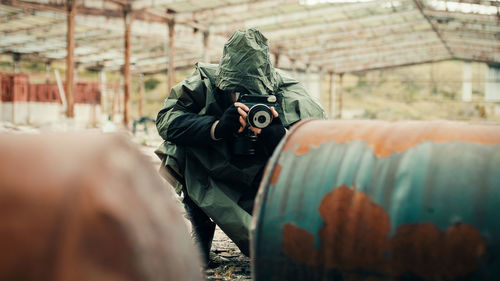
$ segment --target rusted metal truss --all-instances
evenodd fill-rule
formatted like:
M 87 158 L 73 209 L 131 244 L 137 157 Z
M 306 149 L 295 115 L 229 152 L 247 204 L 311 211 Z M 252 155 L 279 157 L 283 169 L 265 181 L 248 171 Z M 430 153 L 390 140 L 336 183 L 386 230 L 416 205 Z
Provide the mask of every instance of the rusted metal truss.
M 228 0 L 212 1 L 196 0 L 158 1 L 140 0 L 76 1 L 75 31 L 75 62 L 88 67 L 103 67 L 110 70 L 120 70 L 124 64 L 123 23 L 124 11 L 128 10 L 133 18 L 131 30 L 131 72 L 138 73 L 165 71 L 168 67 L 168 21 L 175 21 L 174 67 L 188 67 L 201 60 L 217 62 L 224 43 L 236 29 L 256 27 L 269 39 L 271 51 L 280 57 L 280 67 L 298 69 L 308 67 L 335 73 L 351 72 L 379 68 L 385 68 L 445 59 L 458 59 L 500 63 L 500 1 L 490 0 L 392 0 L 350 1 L 331 0 L 327 1 L 284 0 L 232 1 Z M 18 53 L 23 57 L 45 61 L 62 60 L 66 57 L 66 1 L 20 0 L 0 0 L 0 53 Z M 210 43 L 204 44 L 203 33 L 209 34 Z

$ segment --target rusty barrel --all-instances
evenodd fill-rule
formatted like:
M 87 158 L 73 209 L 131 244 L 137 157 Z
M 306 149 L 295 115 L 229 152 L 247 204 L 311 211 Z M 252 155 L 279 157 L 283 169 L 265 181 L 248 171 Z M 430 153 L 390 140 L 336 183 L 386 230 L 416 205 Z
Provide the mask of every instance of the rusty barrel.
M 137 147 L 124 137 L 116 135 L 79 134 L 18 135 L 0 134 L 0 280 L 75 281 L 94 280 L 98 281 L 125 280 L 151 281 L 156 280 L 202 280 L 199 256 L 191 241 L 181 211 L 168 187 L 166 187 L 148 158 L 138 151 Z
M 252 265 L 254 280 L 500 280 L 500 126 L 496 125 L 438 121 L 434 122 L 332 121 L 313 120 L 299 123 L 280 144 L 268 163 L 256 201 L 251 233 Z

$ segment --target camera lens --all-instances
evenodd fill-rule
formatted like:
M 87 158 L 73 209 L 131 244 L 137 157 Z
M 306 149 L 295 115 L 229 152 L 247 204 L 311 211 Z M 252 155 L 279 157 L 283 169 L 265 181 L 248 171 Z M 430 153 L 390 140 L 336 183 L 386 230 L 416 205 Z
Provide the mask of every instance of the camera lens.
M 249 109 L 248 116 L 248 121 L 250 125 L 256 128 L 264 128 L 268 126 L 271 122 L 273 119 L 272 113 L 269 107 L 263 104 L 257 104 L 253 106 Z

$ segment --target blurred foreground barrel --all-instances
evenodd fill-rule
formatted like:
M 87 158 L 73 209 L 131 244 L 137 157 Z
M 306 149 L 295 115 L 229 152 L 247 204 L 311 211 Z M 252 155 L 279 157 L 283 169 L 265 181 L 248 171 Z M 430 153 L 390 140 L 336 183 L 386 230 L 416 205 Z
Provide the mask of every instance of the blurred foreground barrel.
M 500 280 L 500 125 L 476 125 L 454 122 L 323 121 L 314 120 L 299 123 L 280 145 L 268 164 L 256 201 L 254 219 L 252 223 L 252 267 L 255 280 Z
M 197 252 L 192 244 L 180 210 L 172 195 L 146 157 L 140 153 L 132 143 L 117 135 L 64 134 L 44 135 L 14 135 L 0 134 L 0 280 L 38 280 L 42 281 L 117 280 L 202 280 L 200 262 Z

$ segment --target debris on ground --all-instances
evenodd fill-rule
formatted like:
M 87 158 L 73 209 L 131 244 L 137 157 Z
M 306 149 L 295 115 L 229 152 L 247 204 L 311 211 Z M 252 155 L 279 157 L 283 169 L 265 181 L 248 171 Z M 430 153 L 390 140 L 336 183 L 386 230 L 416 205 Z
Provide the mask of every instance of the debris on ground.
M 215 233 L 211 251 L 227 260 L 217 267 L 212 269 L 208 269 L 205 271 L 207 280 L 238 280 L 247 281 L 251 280 L 250 263 L 250 259 L 241 253 L 237 246 L 217 227 Z

